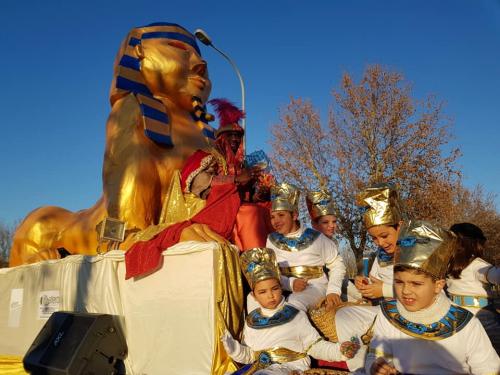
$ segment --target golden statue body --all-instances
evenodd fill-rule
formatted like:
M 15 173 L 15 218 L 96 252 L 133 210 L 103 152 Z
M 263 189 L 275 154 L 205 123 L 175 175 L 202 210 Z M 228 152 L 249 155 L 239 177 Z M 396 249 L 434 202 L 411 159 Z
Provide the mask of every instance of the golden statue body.
M 202 58 L 193 35 L 176 24 L 159 23 L 132 29 L 123 42 L 115 60 L 113 80 L 110 95 L 112 108 L 106 126 L 106 146 L 103 165 L 103 195 L 93 207 L 77 212 L 72 212 L 58 207 L 48 206 L 39 208 L 30 213 L 16 230 L 10 255 L 10 266 L 36 262 L 41 260 L 59 258 L 57 249 L 63 247 L 73 254 L 96 254 L 99 242 L 96 227 L 106 218 L 113 218 L 124 222 L 128 231 L 138 231 L 158 223 L 166 194 L 173 172 L 181 168 L 184 160 L 196 150 L 206 148 L 211 145 L 214 132 L 207 122 L 211 118 L 203 110 L 211 89 L 206 63 Z M 120 246 L 126 248 L 126 242 Z

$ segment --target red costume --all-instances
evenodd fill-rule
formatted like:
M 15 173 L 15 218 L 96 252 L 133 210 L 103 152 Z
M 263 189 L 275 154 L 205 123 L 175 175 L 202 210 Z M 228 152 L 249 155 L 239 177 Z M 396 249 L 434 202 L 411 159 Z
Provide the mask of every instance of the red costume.
M 240 198 L 234 183 L 218 183 L 215 178 L 211 185 L 211 189 L 205 207 L 197 214 L 190 219 L 170 226 L 148 241 L 137 242 L 125 253 L 126 271 L 126 279 L 131 277 L 142 276 L 158 269 L 161 263 L 163 251 L 178 243 L 183 230 L 193 224 L 205 224 L 213 231 L 225 239 L 230 239 L 240 204 Z M 188 159 L 181 173 L 181 184 L 183 191 L 189 192 L 191 183 L 196 175 L 205 169 L 213 156 L 199 149 Z
M 238 247 L 242 251 L 257 247 L 264 247 L 266 243 L 267 235 L 273 231 L 270 221 L 269 202 L 251 203 L 253 191 L 252 186 L 242 186 L 239 190 L 243 201 L 237 216 L 233 234 L 233 241 Z M 236 152 L 233 151 L 229 139 L 231 133 L 239 133 L 243 138 L 244 130 L 238 123 L 245 115 L 242 111 L 226 99 L 212 99 L 209 103 L 213 105 L 218 116 L 219 120 L 219 127 L 216 132 L 216 147 L 219 153 L 223 155 L 227 165 L 227 169 L 225 172 L 223 167 L 219 165 L 219 174 L 226 173 L 233 176 L 240 174 L 244 166 L 244 153 L 243 142 L 241 142 Z

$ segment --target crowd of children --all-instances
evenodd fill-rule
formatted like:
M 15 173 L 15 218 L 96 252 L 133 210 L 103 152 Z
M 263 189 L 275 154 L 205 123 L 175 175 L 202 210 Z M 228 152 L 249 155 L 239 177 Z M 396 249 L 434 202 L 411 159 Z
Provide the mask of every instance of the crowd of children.
M 341 298 L 341 288 L 345 273 L 345 268 L 333 236 L 335 219 L 333 201 L 326 191 L 307 192 L 306 200 L 314 229 L 308 228 L 298 221 L 299 188 L 282 182 L 271 189 L 271 223 L 275 231 L 268 236 L 266 247 L 244 251 L 240 257 L 240 266 L 252 290 L 247 298 L 247 315 L 241 343 L 227 332 L 221 339 L 228 355 L 236 362 L 244 365 L 237 374 L 299 374 L 310 368 L 310 357 L 328 361 L 346 361 L 351 372 L 371 374 L 499 374 L 500 361 L 492 342 L 498 350 L 498 313 L 493 306 L 488 284 L 499 284 L 500 270 L 481 259 L 485 238 L 479 228 L 471 224 L 457 224 L 446 230 L 427 222 L 403 220 L 397 192 L 390 184 L 371 186 L 359 194 L 358 202 L 364 209 L 364 224 L 378 250 L 368 277 L 355 277 L 354 286 L 361 298 L 358 302 L 346 304 Z M 337 332 L 338 342 L 326 342 L 310 322 L 307 313 L 322 300 L 330 314 L 334 315 L 333 328 Z

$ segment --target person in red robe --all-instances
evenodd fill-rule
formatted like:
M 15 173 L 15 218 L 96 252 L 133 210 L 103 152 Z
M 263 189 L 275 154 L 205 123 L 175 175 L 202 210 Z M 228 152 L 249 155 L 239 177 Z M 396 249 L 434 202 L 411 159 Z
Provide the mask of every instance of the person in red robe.
M 244 113 L 227 99 L 212 99 L 209 103 L 213 105 L 219 119 L 219 127 L 216 132 L 216 138 L 215 145 L 218 152 L 224 158 L 225 164 L 219 162 L 219 173 L 231 176 L 235 176 L 241 181 L 238 187 L 242 201 L 237 217 L 233 233 L 233 241 L 238 247 L 242 251 L 257 247 L 265 247 L 267 235 L 273 231 L 270 221 L 270 200 L 261 194 L 261 190 L 255 188 L 256 184 L 262 177 L 259 168 L 245 168 L 244 159 L 245 155 L 242 141 L 244 134 L 244 130 L 238 122 L 245 117 Z

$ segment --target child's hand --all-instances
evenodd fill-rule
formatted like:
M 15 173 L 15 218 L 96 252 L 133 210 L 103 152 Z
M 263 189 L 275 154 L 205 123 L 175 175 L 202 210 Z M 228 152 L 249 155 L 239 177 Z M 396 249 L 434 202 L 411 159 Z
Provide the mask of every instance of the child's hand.
M 293 292 L 300 292 L 304 290 L 307 286 L 307 280 L 302 278 L 298 278 L 293 281 L 293 285 L 292 288 Z
M 224 334 L 222 335 L 221 340 L 225 349 L 227 354 L 231 356 L 237 349 L 237 346 L 239 346 L 239 342 L 237 342 L 227 330 L 226 330 Z
M 382 281 L 371 276 L 370 275 L 371 284 L 366 285 L 362 285 L 359 289 L 359 290 L 363 296 L 363 297 L 368 298 L 374 299 L 375 298 L 379 298 L 383 296 L 383 291 L 382 289 L 383 283 Z
M 342 303 L 340 296 L 337 294 L 331 293 L 326 296 L 326 309 L 328 310 L 332 310 L 333 308 L 341 303 Z
M 354 281 L 354 283 L 357 289 L 359 290 L 364 286 L 369 284 L 367 283 L 369 283 L 367 278 L 363 276 L 355 276 Z
M 370 374 L 373 375 L 396 375 L 400 372 L 397 371 L 392 363 L 390 365 L 384 358 L 380 357 L 376 359 L 376 360 L 372 365 L 370 370 Z
M 235 361 L 241 363 L 246 363 L 244 364 L 251 363 L 254 359 L 254 354 L 253 350 L 249 347 L 245 345 L 243 345 L 232 337 L 232 335 L 226 330 L 222 336 L 221 341 L 227 354 Z

